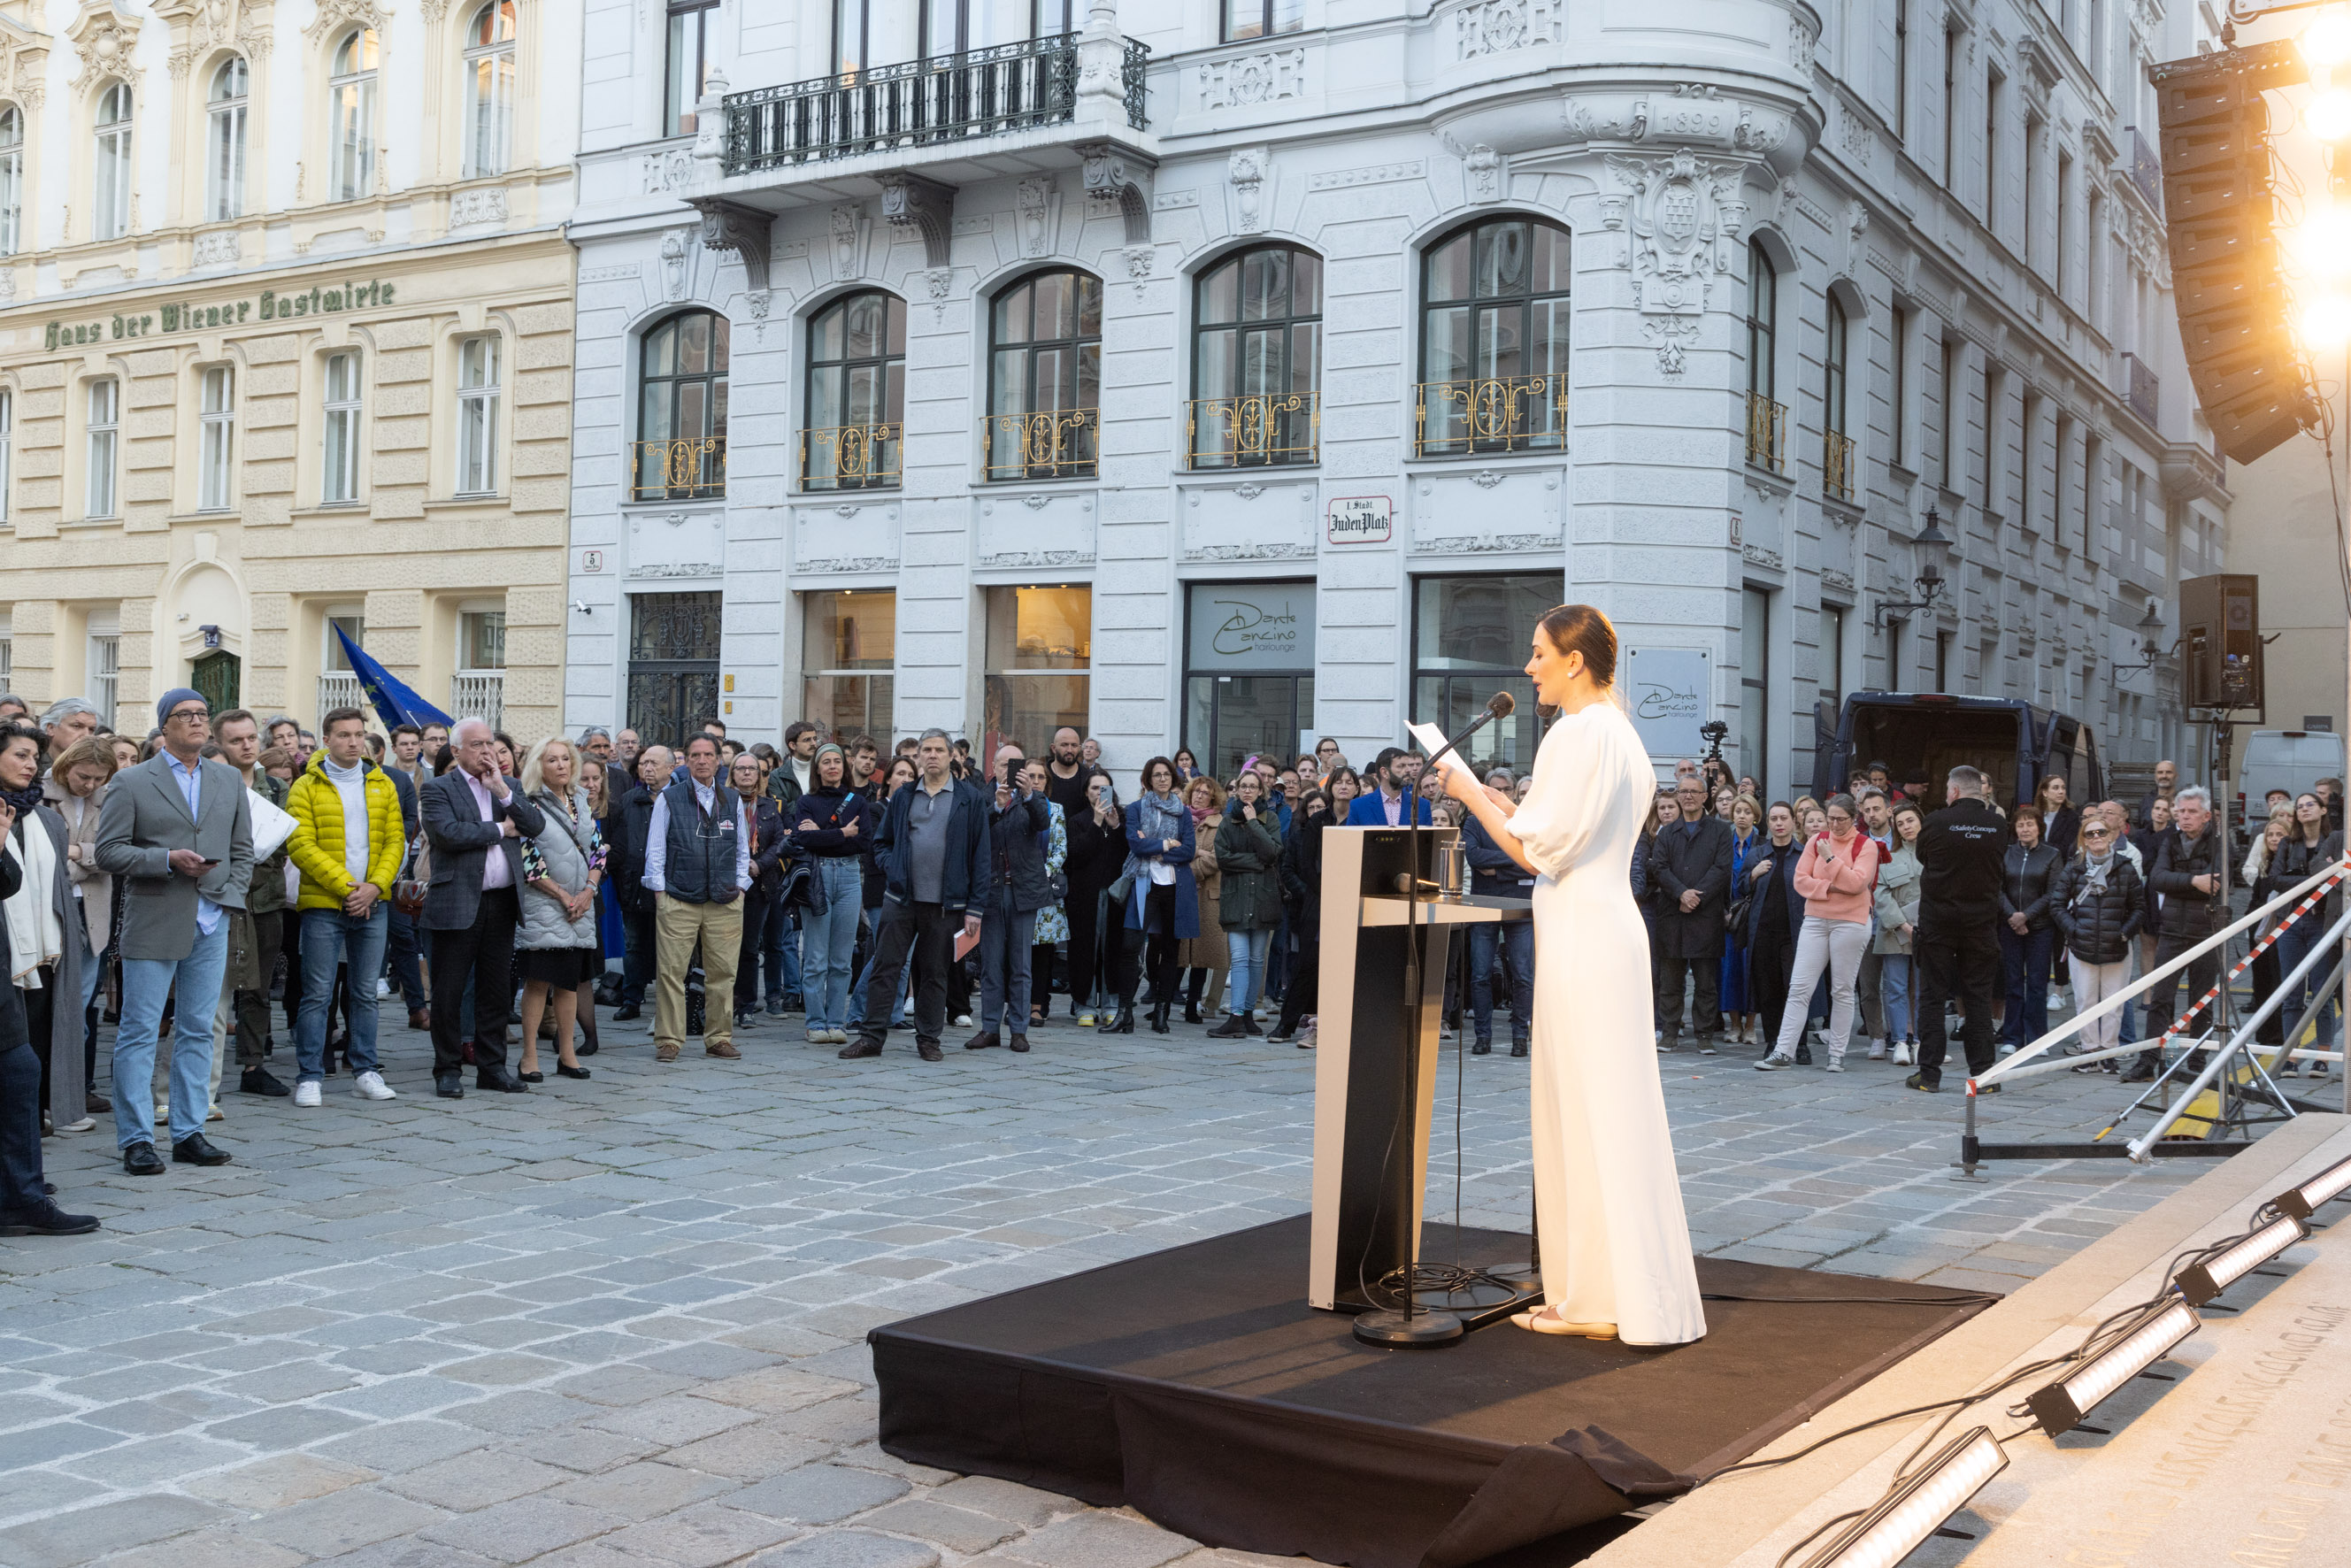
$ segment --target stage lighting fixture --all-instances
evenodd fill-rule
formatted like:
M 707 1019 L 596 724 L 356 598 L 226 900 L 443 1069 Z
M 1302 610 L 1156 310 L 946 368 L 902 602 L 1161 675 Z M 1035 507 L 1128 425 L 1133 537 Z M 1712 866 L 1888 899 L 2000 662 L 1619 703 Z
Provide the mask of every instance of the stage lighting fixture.
M 2183 1270 L 2177 1279 L 2178 1287 L 2190 1307 L 2201 1307 L 2218 1296 L 2231 1283 L 2309 1235 L 2301 1219 L 2287 1215 L 2268 1223 L 2211 1258 Z
M 1945 1447 L 1920 1472 L 1804 1561 L 1803 1568 L 1894 1568 L 2008 1463 L 2003 1450 L 1986 1427 L 1977 1427 Z
M 2351 340 L 2351 298 L 2331 292 L 2315 296 L 2304 306 L 2297 320 L 2297 331 L 2302 342 L 2314 349 L 2339 347 Z
M 2346 1159 L 2272 1200 L 2273 1207 L 2282 1213 L 2297 1220 L 2309 1220 L 2320 1206 L 2351 1188 L 2351 1159 Z
M 2300 36 L 2299 49 L 2305 62 L 2314 70 L 2325 70 L 2351 59 L 2351 14 L 2338 8 L 2321 13 Z
M 2028 1406 L 2044 1432 L 2052 1438 L 2074 1428 L 2100 1402 L 2155 1362 L 2160 1360 L 2200 1325 L 2199 1315 L 2185 1301 L 2177 1299 L 2105 1353 L 2090 1361 L 2070 1377 L 2039 1390 L 2029 1397 Z
M 2318 94 L 2310 100 L 2304 110 L 2304 127 L 2319 141 L 2328 142 L 2339 141 L 2351 134 L 2351 94 L 2338 89 Z

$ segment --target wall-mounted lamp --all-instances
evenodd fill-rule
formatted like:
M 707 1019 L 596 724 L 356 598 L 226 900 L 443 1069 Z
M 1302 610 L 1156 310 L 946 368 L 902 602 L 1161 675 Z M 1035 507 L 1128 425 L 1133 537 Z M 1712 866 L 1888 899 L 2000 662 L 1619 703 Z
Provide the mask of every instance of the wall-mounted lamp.
M 1917 597 L 1912 600 L 1880 600 L 1874 608 L 1872 625 L 1882 632 L 1889 614 L 1900 617 L 1912 612 L 1931 611 L 1938 607 L 1947 581 L 1940 570 L 1936 556 L 1951 546 L 1952 541 L 1940 531 L 1937 509 L 1931 504 L 1925 517 L 1925 528 L 1911 541 L 1925 557 L 1913 584 Z
M 2165 624 L 2157 602 L 2150 599 L 2137 628 L 2140 634 L 2139 650 L 2143 658 L 2140 664 L 2128 665 L 2116 664 L 2111 672 L 2115 676 L 2154 667 L 2159 656 L 2167 655 L 2169 651 L 2162 643 L 2160 635 Z

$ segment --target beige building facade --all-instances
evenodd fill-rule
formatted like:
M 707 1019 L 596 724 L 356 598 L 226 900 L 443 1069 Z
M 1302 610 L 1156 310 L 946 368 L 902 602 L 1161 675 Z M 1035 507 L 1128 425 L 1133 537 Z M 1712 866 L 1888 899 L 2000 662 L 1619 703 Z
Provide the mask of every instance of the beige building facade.
M 34 703 L 86 695 L 123 732 L 144 735 L 161 690 L 193 684 L 214 701 L 303 720 L 358 695 L 335 632 L 340 628 L 432 704 L 536 735 L 560 718 L 576 256 L 561 230 L 571 206 L 579 85 L 577 34 L 538 0 L 392 6 L 350 0 L 277 8 L 246 0 L 163 0 L 137 13 L 106 0 L 0 1 L 0 685 Z

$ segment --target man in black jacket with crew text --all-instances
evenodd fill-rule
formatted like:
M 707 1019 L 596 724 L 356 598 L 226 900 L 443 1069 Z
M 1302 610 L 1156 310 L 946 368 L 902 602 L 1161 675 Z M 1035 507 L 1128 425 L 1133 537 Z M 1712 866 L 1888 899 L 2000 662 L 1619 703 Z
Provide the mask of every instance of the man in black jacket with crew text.
M 1913 946 L 1917 978 L 1916 1025 L 1919 1039 L 1918 1070 L 1906 1081 L 1909 1089 L 1938 1092 L 1948 1045 L 1944 1004 L 1955 993 L 1964 1002 L 1963 1043 L 1970 1076 L 1979 1076 L 1994 1064 L 1993 996 L 2001 967 L 1997 931 L 2010 828 L 1983 797 L 1985 775 L 1964 764 L 1949 770 L 1946 781 L 1947 806 L 1928 818 L 1916 850 L 1922 868 L 1920 908 Z

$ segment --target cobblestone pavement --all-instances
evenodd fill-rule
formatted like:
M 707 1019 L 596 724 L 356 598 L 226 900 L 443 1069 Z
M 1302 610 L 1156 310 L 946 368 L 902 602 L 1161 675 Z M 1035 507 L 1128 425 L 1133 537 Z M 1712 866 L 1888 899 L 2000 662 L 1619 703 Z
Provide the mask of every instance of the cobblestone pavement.
M 396 1103 L 361 1103 L 336 1078 L 319 1111 L 228 1093 L 228 1120 L 210 1130 L 236 1163 L 134 1181 L 111 1158 L 110 1128 L 49 1140 L 49 1170 L 68 1206 L 103 1213 L 98 1236 L 0 1245 L 0 1564 L 44 1568 L 90 1562 L 188 1568 L 468 1568 L 490 1563 L 621 1568 L 1034 1564 L 1039 1568 L 1207 1568 L 1273 1561 L 1206 1550 L 1125 1511 L 903 1464 L 879 1451 L 866 1330 L 880 1322 L 1302 1210 L 1308 1191 L 1312 1055 L 1257 1041 L 1040 1030 L 1034 1051 L 918 1062 L 901 1034 L 883 1060 L 846 1064 L 778 1019 L 742 1036 L 744 1060 L 655 1065 L 642 1026 L 608 1026 L 591 1082 L 442 1103 L 431 1094 L 429 1043 L 385 1007 L 383 1047 Z M 1697 1246 L 1727 1256 L 2006 1291 L 2195 1177 L 2200 1162 L 2004 1164 L 1967 1183 L 1951 1169 L 1961 1098 L 1906 1093 L 1890 1064 L 1759 1075 L 1748 1050 L 1661 1058 Z M 1464 1217 L 1522 1229 L 1527 1211 L 1525 1063 L 1500 1054 L 1466 1061 Z M 2117 1103 L 2114 1082 L 2058 1074 L 1991 1102 L 2000 1136 L 2083 1136 Z M 1431 1204 L 1451 1206 L 1455 1061 L 1447 1054 L 1440 1097 Z

